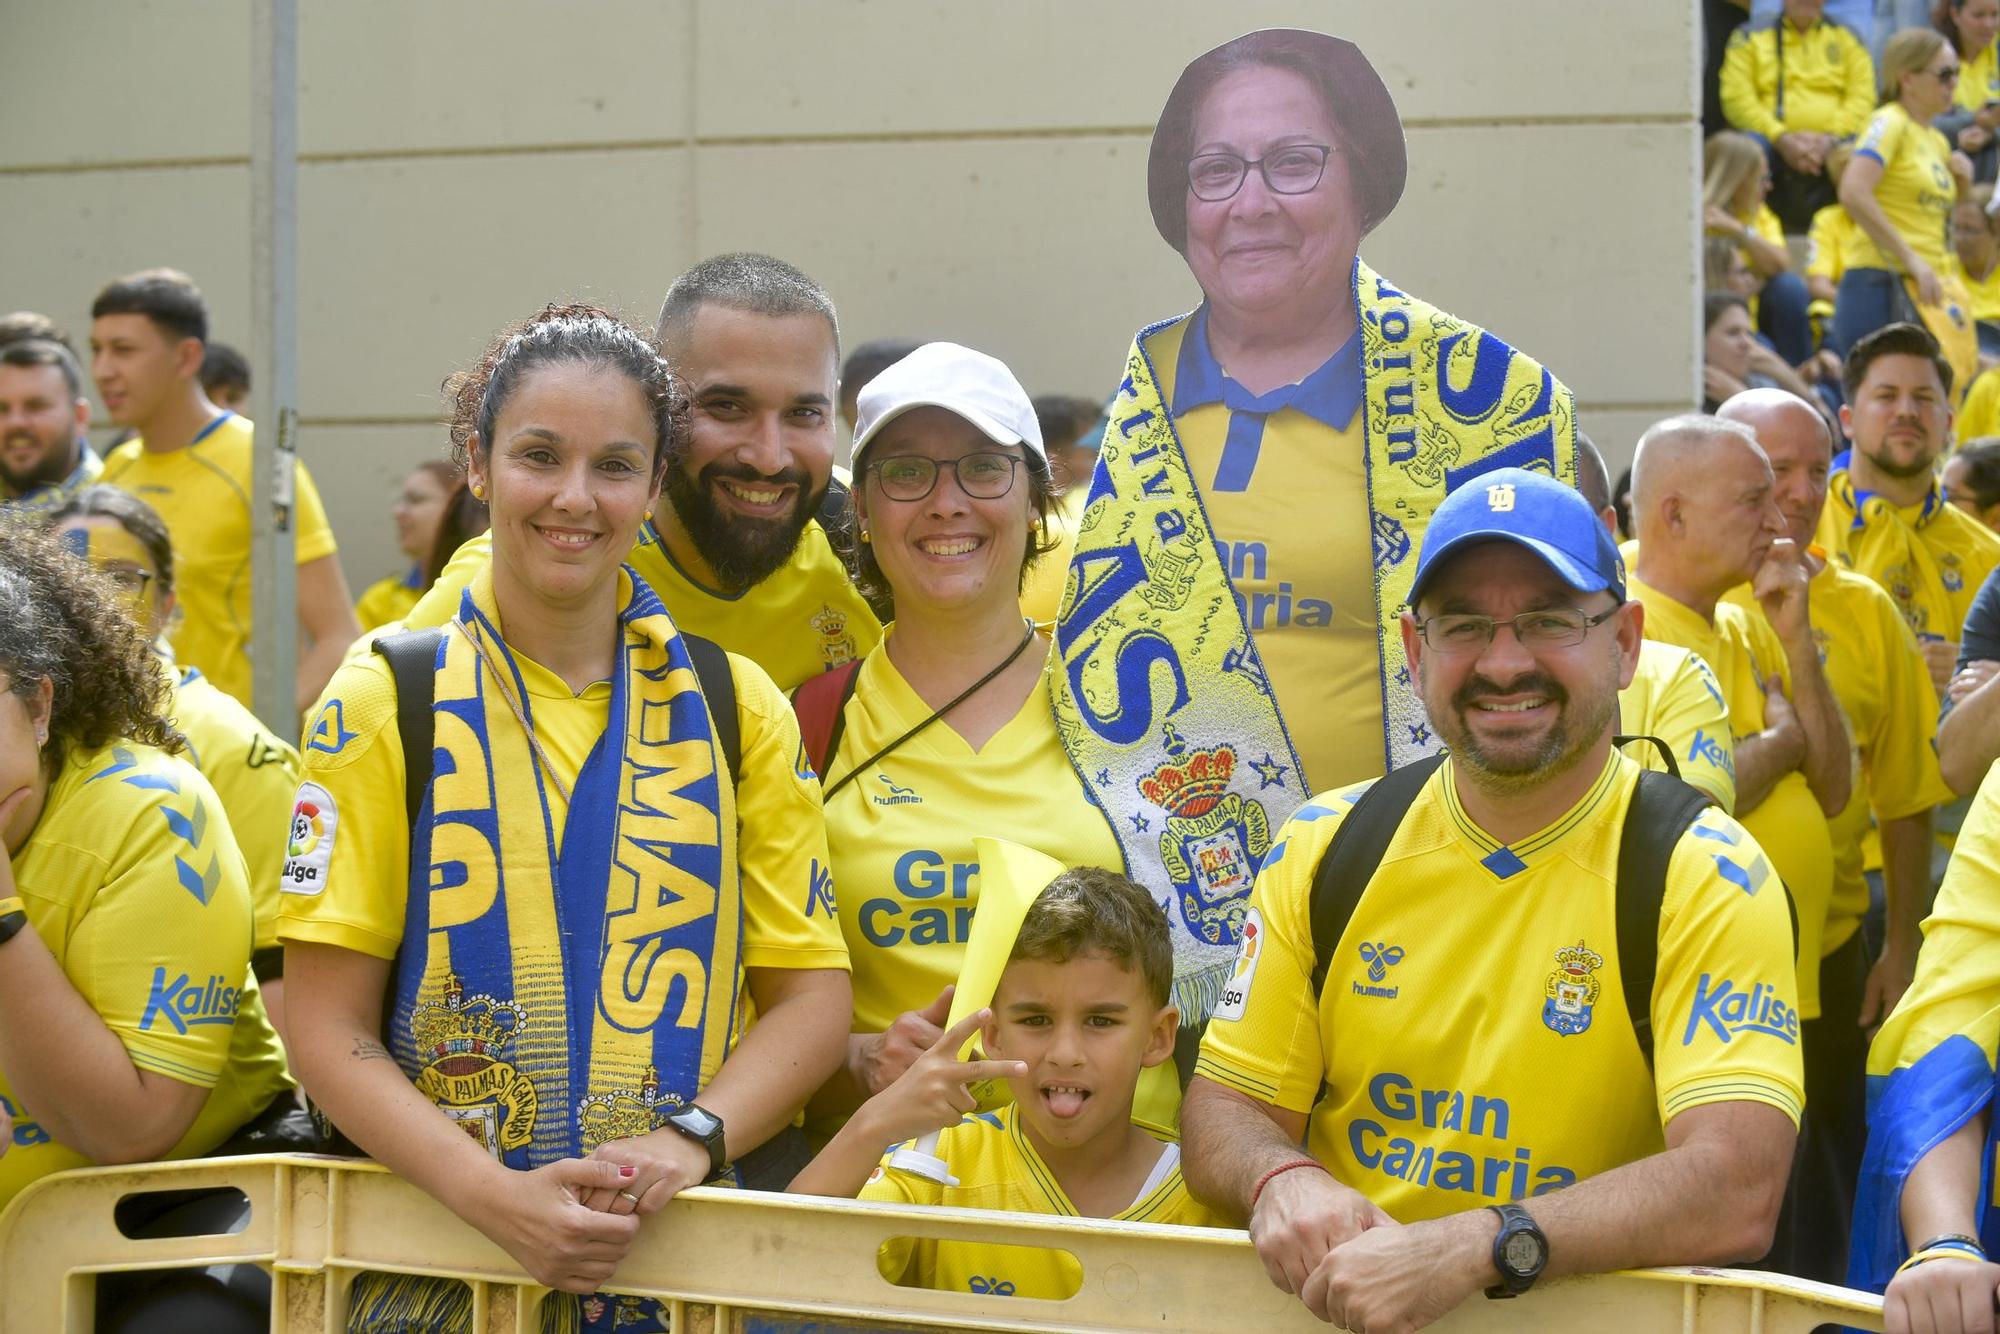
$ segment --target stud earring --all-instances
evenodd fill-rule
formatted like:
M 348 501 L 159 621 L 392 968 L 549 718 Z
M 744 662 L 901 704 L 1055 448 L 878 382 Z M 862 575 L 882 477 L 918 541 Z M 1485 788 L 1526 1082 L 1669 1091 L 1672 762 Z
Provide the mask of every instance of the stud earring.
M 649 509 L 644 512 L 643 516 L 644 522 L 650 522 L 653 518 L 653 511 Z
M 473 484 L 470 489 L 474 499 L 483 501 L 484 497 L 484 489 L 482 485 L 478 484 Z
M 864 528 L 860 530 L 859 539 L 864 544 L 872 542 L 870 531 Z

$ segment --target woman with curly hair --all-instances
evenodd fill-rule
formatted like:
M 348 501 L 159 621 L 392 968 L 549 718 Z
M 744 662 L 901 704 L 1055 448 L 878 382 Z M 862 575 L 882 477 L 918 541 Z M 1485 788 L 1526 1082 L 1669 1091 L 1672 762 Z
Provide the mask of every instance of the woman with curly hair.
M 341 666 L 318 707 L 294 817 L 278 935 L 286 942 L 292 1045 L 308 1093 L 356 1146 L 424 1189 L 511 1254 L 540 1284 L 578 1296 L 542 1304 L 544 1328 L 664 1329 L 657 1303 L 600 1294 L 648 1216 L 682 1189 L 711 1179 L 781 1188 L 805 1158 L 794 1115 L 841 1059 L 851 1006 L 845 949 L 835 920 L 818 794 L 786 702 L 759 667 L 679 632 L 650 588 L 620 564 L 659 495 L 685 409 L 672 373 L 648 341 L 599 309 L 556 306 L 502 333 L 476 368 L 448 381 L 455 446 L 492 518 L 492 555 L 442 630 L 410 631 Z M 422 1277 L 365 1274 L 352 1291 L 350 1329 L 469 1329 L 472 1304 L 464 1286 Z
M 252 907 L 244 867 L 218 797 L 196 768 L 181 757 L 182 736 L 161 718 L 168 685 L 113 586 L 46 534 L 15 526 L 0 541 L 0 962 L 0 1106 L 14 1125 L 0 1145 L 0 1208 L 32 1180 L 65 1168 L 204 1156 L 292 1106 L 284 1059 L 251 975 Z

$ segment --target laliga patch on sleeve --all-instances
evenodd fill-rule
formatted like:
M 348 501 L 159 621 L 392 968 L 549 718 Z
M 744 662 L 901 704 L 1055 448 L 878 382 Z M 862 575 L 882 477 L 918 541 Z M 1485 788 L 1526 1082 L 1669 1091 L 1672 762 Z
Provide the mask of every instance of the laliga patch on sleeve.
M 338 817 L 336 805 L 331 795 L 320 785 L 308 782 L 300 786 L 291 818 L 286 858 L 281 875 L 281 891 L 292 894 L 317 895 L 323 891 L 332 853 Z
M 1264 944 L 1264 924 L 1259 910 L 1253 907 L 1247 911 L 1240 937 L 1238 950 L 1231 973 L 1225 984 L 1218 1004 L 1212 1015 L 1212 1020 L 1236 1021 L 1243 1017 Z

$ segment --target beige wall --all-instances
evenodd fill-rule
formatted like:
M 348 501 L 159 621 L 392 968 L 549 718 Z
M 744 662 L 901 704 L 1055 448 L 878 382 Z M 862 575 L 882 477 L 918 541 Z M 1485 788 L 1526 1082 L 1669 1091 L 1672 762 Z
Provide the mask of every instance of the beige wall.
M 1153 233 L 1142 184 L 1150 126 L 1180 66 L 1213 43 L 1255 26 L 1308 25 L 1354 38 L 1379 67 L 1406 120 L 1411 171 L 1402 206 L 1363 248 L 1371 263 L 1400 284 L 1534 352 L 1577 391 L 1584 424 L 1619 466 L 1644 424 L 1697 399 L 1697 21 L 1693 4 L 1557 0 L 1322 0 L 948 3 L 936 0 L 302 0 L 299 230 L 302 448 L 327 500 L 355 589 L 398 566 L 385 500 L 409 463 L 442 447 L 436 385 L 500 324 L 560 295 L 603 301 L 649 325 L 668 281 L 695 258 L 726 249 L 764 249 L 801 265 L 834 294 L 848 342 L 890 335 L 949 337 L 999 354 L 1033 391 L 1106 392 L 1133 330 L 1196 299 L 1183 264 Z M 66 0 L 9 7 L 0 73 L 8 110 L 0 119 L 0 309 L 39 308 L 82 336 L 93 290 L 116 273 L 165 262 L 191 271 L 210 296 L 218 339 L 249 342 L 247 0 Z

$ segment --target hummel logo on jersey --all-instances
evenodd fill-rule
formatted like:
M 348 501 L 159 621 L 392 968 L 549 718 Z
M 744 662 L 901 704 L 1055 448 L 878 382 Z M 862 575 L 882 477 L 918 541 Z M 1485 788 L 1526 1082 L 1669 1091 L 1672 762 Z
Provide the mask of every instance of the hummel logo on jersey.
M 1368 966 L 1367 972 L 1369 983 L 1354 982 L 1352 986 L 1353 994 L 1391 999 L 1398 997 L 1400 987 L 1379 985 L 1386 979 L 1388 969 L 1405 959 L 1405 951 L 1402 947 L 1383 942 L 1365 942 L 1359 946 L 1358 955 Z
M 881 806 L 891 806 L 907 804 L 923 804 L 923 798 L 911 789 L 899 786 L 885 775 L 878 773 L 877 778 L 887 789 L 889 795 L 885 796 L 878 794 L 873 797 L 874 802 Z

